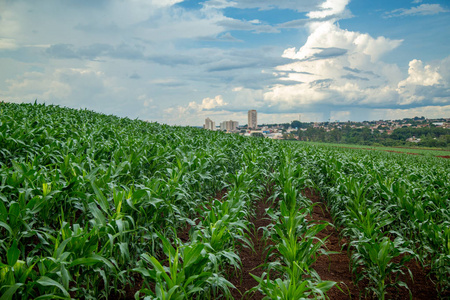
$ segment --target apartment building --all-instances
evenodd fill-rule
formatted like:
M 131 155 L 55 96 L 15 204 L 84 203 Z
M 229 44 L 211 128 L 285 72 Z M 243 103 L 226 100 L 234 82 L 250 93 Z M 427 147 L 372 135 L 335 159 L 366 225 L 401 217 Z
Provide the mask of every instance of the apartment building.
M 214 130 L 216 129 L 215 124 L 214 120 L 213 122 L 209 117 L 205 119 L 204 129 L 210 130 Z
M 255 129 L 257 128 L 257 111 L 255 110 L 249 110 L 248 113 L 248 128 Z
M 220 128 L 222 131 L 226 131 L 229 132 L 237 130 L 237 128 L 239 125 L 237 121 L 233 121 L 232 120 L 228 121 L 225 121 L 220 123 Z

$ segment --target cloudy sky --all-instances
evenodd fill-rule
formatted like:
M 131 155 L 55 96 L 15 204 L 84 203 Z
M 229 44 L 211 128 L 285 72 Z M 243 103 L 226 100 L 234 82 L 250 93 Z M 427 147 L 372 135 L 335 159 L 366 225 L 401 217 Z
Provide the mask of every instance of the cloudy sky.
M 109 114 L 179 125 L 202 125 L 206 116 L 215 121 L 236 120 L 241 124 L 247 124 L 247 109 L 258 110 L 258 123 L 281 123 L 299 119 L 303 121 L 396 119 L 415 116 L 450 117 L 450 2 L 446 0 L 205 0 L 48 0 L 44 1 L 0 0 L 0 100 L 11 102 L 38 102 L 76 108 L 85 108 Z

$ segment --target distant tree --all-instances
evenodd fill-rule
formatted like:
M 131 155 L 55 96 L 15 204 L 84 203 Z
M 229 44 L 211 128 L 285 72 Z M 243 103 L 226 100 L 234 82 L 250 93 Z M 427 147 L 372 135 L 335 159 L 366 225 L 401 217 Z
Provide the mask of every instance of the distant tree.
M 299 121 L 296 120 L 291 122 L 291 127 L 294 128 L 301 128 L 302 123 Z

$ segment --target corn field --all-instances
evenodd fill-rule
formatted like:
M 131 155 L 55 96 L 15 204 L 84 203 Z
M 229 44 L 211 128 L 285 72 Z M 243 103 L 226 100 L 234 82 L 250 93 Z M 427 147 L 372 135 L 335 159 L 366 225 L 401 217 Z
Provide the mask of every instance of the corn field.
M 265 270 L 261 276 L 252 275 L 257 284 L 242 296 L 247 298 L 258 291 L 266 299 L 328 299 L 327 292 L 338 283 L 323 279 L 314 269 L 314 263 L 321 256 L 332 256 L 333 252 L 327 250 L 328 239 L 316 236 L 327 227 L 335 227 L 348 242 L 347 249 L 355 284 L 366 283 L 360 296 L 375 299 L 385 299 L 389 288 L 411 289 L 399 276 L 406 274 L 411 277 L 407 264 L 413 261 L 425 270 L 440 297 L 447 297 L 450 287 L 450 160 L 350 149 L 339 149 L 245 137 L 186 127 L 174 127 L 79 110 L 36 104 L 20 104 L 0 103 L 0 299 L 232 299 L 233 286 L 229 276 L 240 276 L 242 265 L 239 251 L 243 248 L 255 250 L 250 236 L 256 230 L 251 220 L 255 215 L 255 203 L 264 199 L 271 204 L 267 211 L 271 224 L 262 229 L 267 240 Z M 301 193 L 307 188 L 319 191 L 333 218 L 333 223 L 307 221 L 315 204 Z

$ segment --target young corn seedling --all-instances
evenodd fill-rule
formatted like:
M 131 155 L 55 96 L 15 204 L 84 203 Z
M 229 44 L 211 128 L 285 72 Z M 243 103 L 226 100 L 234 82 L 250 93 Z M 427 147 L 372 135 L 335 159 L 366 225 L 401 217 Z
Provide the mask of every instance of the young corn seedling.
M 356 275 L 359 270 L 356 269 L 360 266 L 364 266 L 363 275 L 358 277 L 360 279 L 364 276 L 370 280 L 371 284 L 369 288 L 378 298 L 384 300 L 386 295 L 386 289 L 390 287 L 401 286 L 409 289 L 405 283 L 398 280 L 398 276 L 403 273 L 404 264 L 411 259 L 414 253 L 410 250 L 403 247 L 403 241 L 400 237 L 392 241 L 387 237 L 383 237 L 379 242 L 368 239 L 352 243 L 356 251 L 352 254 L 353 266 L 353 271 Z M 394 262 L 393 259 L 403 254 L 409 254 L 402 257 L 399 263 Z
M 282 278 L 270 279 L 269 273 L 263 273 L 261 277 L 251 274 L 254 279 L 258 282 L 258 285 L 247 292 L 246 295 L 256 291 L 260 291 L 266 297 L 262 298 L 266 300 L 277 299 L 283 300 L 302 299 L 311 299 L 312 296 L 315 299 L 328 299 L 325 293 L 337 283 L 329 281 L 324 281 L 318 282 L 307 279 L 300 279 L 296 276 L 291 277 L 288 271 L 288 274 L 287 278 L 283 280 Z M 294 264 L 294 268 L 302 268 L 299 266 Z M 292 273 L 296 273 L 295 270 L 291 270 Z

